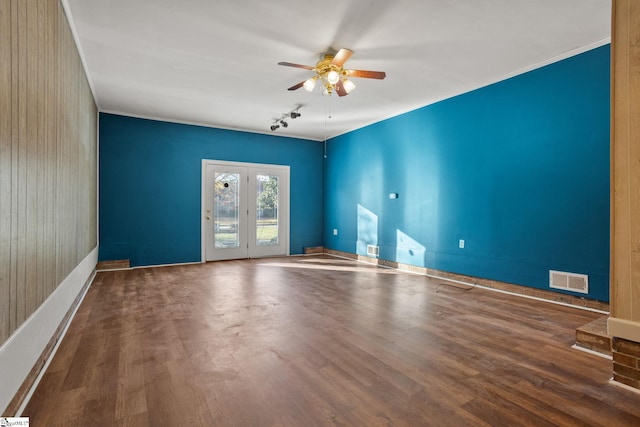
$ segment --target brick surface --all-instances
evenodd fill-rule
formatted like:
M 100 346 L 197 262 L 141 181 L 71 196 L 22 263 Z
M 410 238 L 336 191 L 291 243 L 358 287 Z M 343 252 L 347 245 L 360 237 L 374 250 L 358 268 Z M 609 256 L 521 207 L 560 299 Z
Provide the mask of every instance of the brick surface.
M 616 363 L 632 368 L 637 369 L 638 367 L 638 359 L 632 356 L 627 355 L 623 353 L 617 352 L 613 352 L 613 361 Z
M 596 335 L 582 331 L 578 330 L 576 332 L 576 345 L 605 354 L 611 354 L 611 342 L 609 338 Z
M 627 385 L 634 388 L 640 389 L 640 381 L 633 379 L 628 378 L 621 375 L 615 372 L 614 371 L 613 377 L 614 381 Z
M 635 342 L 624 339 L 617 337 L 613 337 L 613 350 L 622 353 L 639 358 L 640 358 L 640 343 Z
M 640 370 L 630 367 L 614 362 L 613 365 L 613 372 L 628 378 L 636 380 L 640 380 Z
M 622 383 L 635 388 L 640 389 L 640 343 L 624 339 L 617 337 L 613 337 L 612 347 L 613 351 L 613 376 L 615 381 Z

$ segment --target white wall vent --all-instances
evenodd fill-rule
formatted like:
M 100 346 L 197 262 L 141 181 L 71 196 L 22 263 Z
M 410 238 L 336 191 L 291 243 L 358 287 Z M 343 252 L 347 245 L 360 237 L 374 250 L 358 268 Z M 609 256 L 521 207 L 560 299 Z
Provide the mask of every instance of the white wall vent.
M 550 283 L 550 287 L 553 288 L 560 289 L 587 294 L 588 292 L 588 275 L 565 272 L 551 270 L 549 271 Z
M 379 247 L 375 245 L 367 245 L 367 256 L 376 257 L 378 257 L 379 253 Z

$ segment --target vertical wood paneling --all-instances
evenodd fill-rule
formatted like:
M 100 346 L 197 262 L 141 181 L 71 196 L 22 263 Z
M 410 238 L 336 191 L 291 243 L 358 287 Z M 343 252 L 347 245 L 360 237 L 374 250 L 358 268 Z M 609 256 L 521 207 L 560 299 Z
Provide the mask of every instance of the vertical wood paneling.
M 638 213 L 640 209 L 640 2 L 633 0 L 613 0 L 612 49 L 612 103 L 611 183 L 611 298 L 612 318 L 635 322 L 636 327 L 631 323 L 626 326 L 633 336 L 622 338 L 635 339 L 640 335 L 640 217 Z
M 56 112 L 56 101 L 57 75 L 56 60 L 58 52 L 57 45 L 57 20 L 55 3 L 47 2 L 47 27 L 48 31 L 47 38 L 47 90 L 45 94 L 47 117 L 46 127 L 47 149 L 45 154 L 46 166 L 46 181 L 44 205 L 47 212 L 56 212 L 54 202 L 55 165 L 53 161 L 55 157 L 55 150 L 57 139 Z M 44 244 L 46 263 L 44 272 L 46 284 L 45 295 L 49 295 L 56 287 L 55 274 L 55 216 L 47 214 L 45 218 L 46 224 L 46 231 Z
M 19 2 L 11 1 L 12 53 L 12 103 L 11 107 L 12 119 L 12 158 L 11 162 L 12 174 L 11 217 L 11 234 L 10 267 L 11 271 L 10 286 L 10 331 L 17 329 L 18 285 L 18 216 L 19 218 L 18 208 L 19 180 L 18 182 L 19 169 L 18 165 L 20 116 L 20 107 L 19 103 L 20 95 L 20 60 L 19 39 L 25 35 L 19 31 Z
M 58 120 L 60 128 L 60 134 L 57 143 L 57 160 L 56 168 L 58 177 L 57 195 L 58 202 L 57 210 L 61 211 L 66 201 L 65 198 L 66 192 L 69 186 L 66 177 L 69 172 L 62 167 L 64 158 L 67 140 L 68 140 L 66 130 L 67 125 L 66 120 L 69 106 L 59 114 Z M 64 232 L 66 228 L 64 216 L 58 216 L 56 227 L 57 232 L 56 263 L 57 267 L 56 282 L 63 280 L 63 273 L 66 267 L 65 251 L 62 249 L 67 246 L 67 237 Z M 58 83 L 61 89 L 60 100 L 64 99 L 68 99 L 68 82 L 65 86 L 65 77 L 67 74 L 68 53 L 66 49 L 65 39 L 66 33 L 63 31 L 59 34 L 60 40 L 60 51 L 61 59 L 59 67 Z M 58 11 L 60 27 L 64 22 L 62 11 Z M 63 106 L 61 101 L 59 107 Z
M 23 0 L 26 10 L 27 33 L 25 46 L 27 59 L 26 64 L 26 96 L 24 100 L 26 112 L 26 117 L 24 121 L 26 128 L 25 134 L 26 139 L 20 144 L 25 146 L 25 213 L 26 217 L 24 223 L 24 267 L 25 271 L 24 280 L 24 317 L 20 321 L 26 320 L 27 316 L 35 310 L 37 299 L 37 283 L 36 272 L 37 260 L 36 256 L 37 240 L 37 227 L 38 193 L 37 182 L 38 166 L 37 162 L 38 126 L 37 106 L 39 97 L 38 88 L 38 62 L 37 55 L 38 33 L 37 0 Z
M 45 187 L 44 174 L 45 176 L 44 168 L 46 161 L 45 153 L 46 141 L 45 135 L 46 125 L 44 111 L 46 89 L 46 53 L 45 48 L 46 38 L 46 26 L 45 24 L 46 2 L 37 2 L 37 26 L 38 30 L 37 45 L 37 53 L 36 57 L 38 62 L 37 68 L 38 94 L 37 101 L 38 131 L 37 140 L 38 150 L 36 158 L 37 162 L 37 198 L 38 202 L 37 206 L 36 219 L 37 232 L 36 239 L 36 266 L 35 270 L 36 274 L 36 306 L 38 306 L 45 300 L 44 279 L 44 234 L 45 222 L 44 195 Z
M 630 200 L 630 236 L 631 244 L 630 248 L 632 269 L 630 276 L 632 312 L 631 316 L 633 321 L 640 322 L 640 2 L 633 0 L 630 4 L 629 23 L 629 91 L 628 116 L 630 121 L 629 132 L 630 186 L 629 196 Z
M 62 192 L 61 187 L 65 184 L 62 180 L 62 172 L 59 167 L 60 161 L 62 140 L 64 141 L 62 129 L 64 125 L 60 109 L 62 106 L 61 98 L 64 96 L 63 85 L 64 60 L 65 58 L 62 33 L 63 18 L 61 9 L 57 8 L 55 12 L 56 18 L 56 25 L 58 32 L 56 39 L 57 57 L 54 65 L 55 71 L 55 76 L 56 93 L 54 98 L 56 107 L 55 121 L 57 122 L 56 128 L 55 155 L 52 160 L 54 163 L 54 181 L 58 184 L 53 188 L 54 200 L 55 198 L 53 207 L 55 212 L 61 211 L 62 202 L 61 197 Z M 60 224 L 61 218 L 54 216 L 54 250 L 53 254 L 54 258 L 54 282 L 59 284 L 61 275 L 61 258 L 60 254 L 61 228 Z
M 621 19 L 626 7 L 622 2 L 614 1 L 612 12 L 612 58 L 611 147 L 611 255 L 610 263 L 611 289 L 611 303 L 612 317 L 630 318 L 629 307 L 625 302 L 629 298 L 624 294 L 630 290 L 623 283 L 628 283 L 629 259 L 624 253 L 623 248 L 628 245 L 628 236 L 625 231 L 628 212 L 627 199 L 621 186 L 624 177 L 628 172 L 625 149 L 625 145 L 621 142 L 627 139 L 627 128 L 628 118 L 625 110 L 619 107 L 624 97 L 624 92 L 628 87 L 628 80 L 626 76 L 628 68 L 628 44 L 623 42 L 628 38 L 628 29 L 626 19 Z
M 10 312 L 10 280 L 11 216 L 11 152 L 12 144 L 11 123 L 12 87 L 11 83 L 12 69 L 12 56 L 11 5 L 10 0 L 0 0 L 0 40 L 4 40 L 0 45 L 0 337 L 7 337 L 10 332 L 9 326 Z
M 66 16 L 58 0 L 0 0 L 0 83 L 3 89 L 0 95 L 0 134 L 2 151 L 0 162 L 0 344 L 6 340 L 39 306 L 71 271 L 96 246 L 97 188 L 96 142 L 97 138 L 96 108 Z
M 16 280 L 17 298 L 16 321 L 19 326 L 26 318 L 27 272 L 27 248 L 26 244 L 27 230 L 27 199 L 28 195 L 27 180 L 27 150 L 28 146 L 27 123 L 28 75 L 27 71 L 28 63 L 28 24 L 27 17 L 28 1 L 18 1 L 18 52 L 19 76 L 18 99 L 18 135 L 17 160 L 18 176 L 16 188 L 18 201 L 17 224 L 17 273 Z

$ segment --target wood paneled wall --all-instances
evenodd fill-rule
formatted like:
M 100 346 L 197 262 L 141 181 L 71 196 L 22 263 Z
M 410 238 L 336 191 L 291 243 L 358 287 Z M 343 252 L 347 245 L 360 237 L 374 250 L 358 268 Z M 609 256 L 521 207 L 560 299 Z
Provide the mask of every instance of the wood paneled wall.
M 97 244 L 97 109 L 65 14 L 59 0 L 0 0 L 0 345 L 40 306 L 62 281 Z
M 614 0 L 612 15 L 612 83 L 611 166 L 611 315 L 609 321 L 609 331 L 613 335 L 640 343 L 640 0 Z

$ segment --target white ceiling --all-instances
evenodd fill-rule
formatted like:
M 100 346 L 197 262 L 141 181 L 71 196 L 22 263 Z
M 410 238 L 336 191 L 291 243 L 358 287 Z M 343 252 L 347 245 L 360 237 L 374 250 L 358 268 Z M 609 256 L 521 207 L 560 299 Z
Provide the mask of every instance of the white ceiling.
M 322 140 L 503 79 L 609 42 L 611 0 L 325 0 L 318 2 L 299 0 L 63 0 L 76 33 L 100 111 L 232 129 Z M 387 72 L 386 80 L 353 79 L 357 87 L 348 97 L 322 96 L 318 86 L 314 92 L 285 90 L 312 75 L 312 71 L 276 65 L 280 61 L 313 65 L 325 51 L 345 47 L 356 52 L 344 67 Z M 275 119 L 301 105 L 302 118 L 289 121 L 290 127 L 272 132 L 268 128 Z

